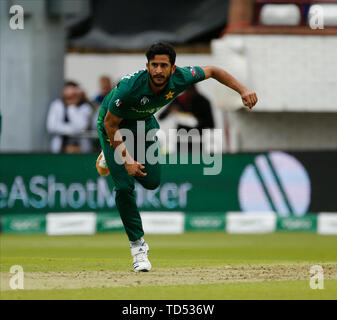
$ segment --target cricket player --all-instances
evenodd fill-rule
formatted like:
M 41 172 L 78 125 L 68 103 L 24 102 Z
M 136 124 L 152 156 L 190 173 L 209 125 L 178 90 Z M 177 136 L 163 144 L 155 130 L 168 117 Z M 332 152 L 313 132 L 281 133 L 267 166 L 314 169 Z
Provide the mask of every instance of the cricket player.
M 175 65 L 176 55 L 174 48 L 169 43 L 159 42 L 152 45 L 146 53 L 147 60 L 146 69 L 128 75 L 121 79 L 117 86 L 106 96 L 102 103 L 97 123 L 99 138 L 102 151 L 97 160 L 96 167 L 100 175 L 105 176 L 110 174 L 115 186 L 116 196 L 116 205 L 119 212 L 130 243 L 134 271 L 151 271 L 151 264 L 148 258 L 149 247 L 143 238 L 144 233 L 140 214 L 136 204 L 135 191 L 135 179 L 145 188 L 152 190 L 157 188 L 160 184 L 160 162 L 153 164 L 146 159 L 142 163 L 137 161 L 137 150 L 128 150 L 127 145 L 121 133 L 122 129 L 129 129 L 133 134 L 136 142 L 137 136 L 137 122 L 142 121 L 146 132 L 152 129 L 159 129 L 159 125 L 154 115 L 158 110 L 172 101 L 190 85 L 210 78 L 214 79 L 238 92 L 241 96 L 244 105 L 251 109 L 258 101 L 257 95 L 238 82 L 235 78 L 222 69 L 214 66 L 199 66 L 179 67 Z M 146 151 L 150 146 L 158 153 L 158 140 L 156 136 L 150 141 L 142 137 Z

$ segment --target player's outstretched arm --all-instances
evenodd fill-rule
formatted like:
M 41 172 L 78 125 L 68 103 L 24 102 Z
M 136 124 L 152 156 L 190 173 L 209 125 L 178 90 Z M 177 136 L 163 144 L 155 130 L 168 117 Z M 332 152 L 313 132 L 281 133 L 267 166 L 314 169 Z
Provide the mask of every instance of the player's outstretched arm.
M 258 100 L 257 96 L 255 92 L 251 91 L 244 86 L 231 75 L 227 72 L 219 67 L 211 66 L 203 66 L 202 68 L 205 74 L 205 79 L 211 78 L 215 79 L 221 83 L 234 90 L 238 92 L 241 96 L 244 105 L 250 108 L 250 109 L 254 107 Z

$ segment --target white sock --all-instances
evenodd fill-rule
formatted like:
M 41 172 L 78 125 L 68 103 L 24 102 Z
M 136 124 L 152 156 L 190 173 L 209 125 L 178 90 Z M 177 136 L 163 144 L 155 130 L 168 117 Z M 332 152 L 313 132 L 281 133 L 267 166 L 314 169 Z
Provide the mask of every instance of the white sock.
M 144 244 L 145 240 L 142 238 L 139 239 L 135 241 L 130 241 L 130 246 L 131 248 L 138 247 Z

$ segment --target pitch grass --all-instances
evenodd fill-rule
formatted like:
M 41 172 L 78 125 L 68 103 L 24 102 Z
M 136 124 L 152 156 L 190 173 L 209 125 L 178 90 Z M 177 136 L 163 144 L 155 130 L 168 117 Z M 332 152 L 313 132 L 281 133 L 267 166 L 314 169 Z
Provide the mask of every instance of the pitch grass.
M 180 235 L 149 235 L 145 237 L 150 246 L 150 257 L 154 269 L 173 268 L 193 268 L 250 265 L 299 264 L 313 265 L 330 263 L 336 265 L 337 261 L 337 237 L 302 233 L 279 233 L 260 235 L 232 235 L 220 233 L 187 233 Z M 162 299 L 337 299 L 337 281 L 336 277 L 325 279 L 325 290 L 312 290 L 309 286 L 309 268 L 308 270 L 308 280 L 295 280 L 241 281 L 233 282 L 154 286 L 147 286 L 145 282 L 138 286 L 87 288 L 75 289 L 27 290 L 1 291 L 1 299 Z M 54 272 L 121 271 L 130 274 L 131 259 L 126 236 L 122 233 L 109 233 L 92 236 L 62 236 L 55 237 L 40 235 L 0 235 L 0 272 L 7 273 L 12 265 L 21 265 L 25 272 Z

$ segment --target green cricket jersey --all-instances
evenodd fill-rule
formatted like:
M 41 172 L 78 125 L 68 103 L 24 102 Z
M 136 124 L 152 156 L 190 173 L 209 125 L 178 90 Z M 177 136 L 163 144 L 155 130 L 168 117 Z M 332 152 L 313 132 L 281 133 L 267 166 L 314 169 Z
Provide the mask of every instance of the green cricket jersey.
M 205 79 L 205 75 L 203 70 L 200 66 L 188 67 L 177 67 L 175 73 L 171 76 L 167 87 L 163 93 L 159 95 L 155 95 L 152 91 L 149 85 L 149 75 L 146 69 L 128 75 L 121 79 L 117 86 L 105 98 L 102 103 L 97 123 L 99 131 L 104 132 L 104 119 L 108 110 L 117 117 L 125 119 L 121 123 L 120 127 L 127 127 L 127 123 L 135 123 L 137 120 L 156 121 L 153 114 L 173 100 L 191 84 L 196 83 Z

